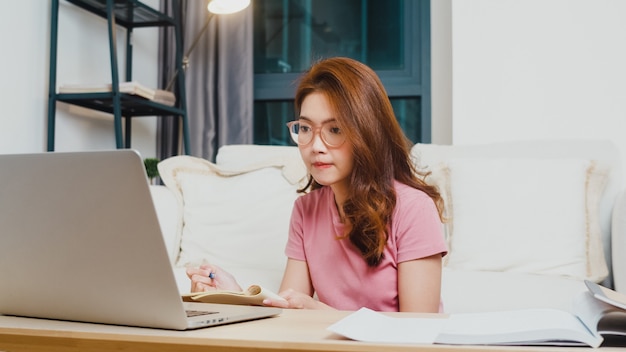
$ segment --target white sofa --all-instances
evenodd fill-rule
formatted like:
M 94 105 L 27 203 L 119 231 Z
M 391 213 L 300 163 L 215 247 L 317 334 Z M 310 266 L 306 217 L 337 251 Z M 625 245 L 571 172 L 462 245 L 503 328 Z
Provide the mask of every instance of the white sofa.
M 556 141 L 526 141 L 480 145 L 456 146 L 417 144 L 411 149 L 418 165 L 433 172 L 427 179 L 439 186 L 446 200 L 446 213 L 449 219 L 444 226 L 450 250 L 444 261 L 442 294 L 445 312 L 489 311 L 535 307 L 570 308 L 571 297 L 584 289 L 583 279 L 590 279 L 626 292 L 625 257 L 620 251 L 626 244 L 626 199 L 624 195 L 619 152 L 610 142 L 591 140 L 560 140 Z M 194 265 L 206 260 L 222 266 L 236 275 L 242 285 L 259 284 L 278 291 L 285 259 L 283 252 L 287 234 L 289 217 L 296 190 L 307 177 L 296 147 L 236 145 L 220 148 L 215 164 L 194 157 L 178 156 L 162 161 L 158 167 L 165 186 L 151 186 L 154 202 L 180 291 L 187 292 L 190 286 L 185 273 L 185 265 Z

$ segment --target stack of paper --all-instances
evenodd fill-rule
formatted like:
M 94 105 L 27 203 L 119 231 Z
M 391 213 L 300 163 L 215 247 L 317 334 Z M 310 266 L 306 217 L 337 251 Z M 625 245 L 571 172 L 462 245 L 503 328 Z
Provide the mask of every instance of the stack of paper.
M 425 343 L 465 345 L 587 345 L 593 347 L 599 347 L 607 336 L 626 337 L 626 295 L 588 281 L 586 281 L 589 290 L 580 294 L 573 302 L 573 313 L 554 309 L 530 309 L 496 312 L 454 314 L 433 318 L 418 318 L 387 315 L 363 308 L 351 314 L 329 327 L 328 330 L 354 340 L 381 343 Z

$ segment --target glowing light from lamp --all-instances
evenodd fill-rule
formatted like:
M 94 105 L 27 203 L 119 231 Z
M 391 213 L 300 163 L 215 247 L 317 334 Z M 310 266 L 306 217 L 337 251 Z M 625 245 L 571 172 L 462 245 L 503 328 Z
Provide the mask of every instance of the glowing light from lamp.
M 250 5 L 250 0 L 211 0 L 207 7 L 210 14 L 207 18 L 205 23 L 184 55 L 182 61 L 183 70 L 186 70 L 189 64 L 189 56 L 196 46 L 204 33 L 208 30 L 211 18 L 215 15 L 230 14 L 241 11 Z M 180 71 L 176 70 L 167 85 L 165 90 L 171 91 L 174 86 L 174 82 Z
M 208 9 L 211 13 L 218 14 L 229 14 L 241 11 L 250 5 L 250 0 L 212 0 L 208 5 Z

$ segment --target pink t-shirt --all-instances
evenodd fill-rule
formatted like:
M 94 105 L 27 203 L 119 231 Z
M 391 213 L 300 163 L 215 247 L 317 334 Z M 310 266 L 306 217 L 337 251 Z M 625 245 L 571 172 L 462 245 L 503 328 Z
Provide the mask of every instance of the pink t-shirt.
M 383 260 L 378 267 L 369 267 L 356 248 L 354 248 L 348 239 L 336 239 L 343 234 L 344 226 L 341 222 L 334 200 L 334 195 L 329 187 L 324 187 L 296 199 L 291 218 L 289 237 L 285 252 L 289 258 L 307 262 L 313 286 L 320 301 L 340 310 L 357 310 L 363 306 L 378 311 L 399 311 L 397 263 L 427 257 L 438 253 L 447 254 L 447 248 L 442 231 L 442 227 L 435 204 L 429 196 L 423 192 L 395 181 L 396 199 L 396 206 L 393 212 L 390 234 L 385 250 Z

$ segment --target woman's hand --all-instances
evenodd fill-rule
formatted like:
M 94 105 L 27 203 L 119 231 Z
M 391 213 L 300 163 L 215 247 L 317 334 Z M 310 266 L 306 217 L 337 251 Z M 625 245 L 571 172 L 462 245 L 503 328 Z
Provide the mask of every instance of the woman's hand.
M 191 281 L 191 292 L 201 292 L 215 290 L 223 290 L 239 292 L 242 290 L 234 277 L 229 273 L 215 265 L 207 264 L 203 264 L 199 266 L 187 266 L 186 273 Z
M 332 308 L 321 302 L 304 293 L 298 292 L 292 289 L 287 289 L 287 290 L 280 292 L 279 296 L 283 297 L 286 301 L 276 301 L 268 299 L 264 300 L 263 303 L 264 305 L 282 308 L 301 309 L 332 309 Z
M 278 301 L 267 299 L 263 301 L 264 305 L 282 308 L 305 309 L 332 309 L 331 307 L 313 298 L 314 290 L 310 280 L 310 276 L 308 270 L 307 262 L 288 258 L 279 294 L 285 301 Z

